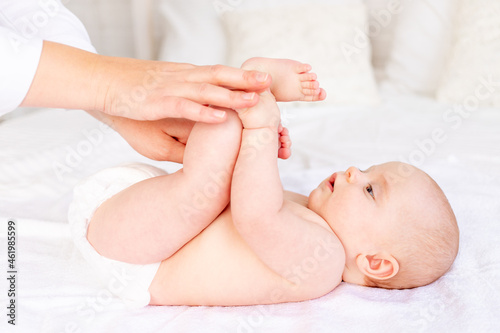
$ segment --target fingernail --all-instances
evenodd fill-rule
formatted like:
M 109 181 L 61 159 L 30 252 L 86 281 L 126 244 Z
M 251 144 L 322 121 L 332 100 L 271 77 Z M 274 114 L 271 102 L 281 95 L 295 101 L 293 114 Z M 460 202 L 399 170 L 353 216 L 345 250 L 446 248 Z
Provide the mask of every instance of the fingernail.
M 257 73 L 255 77 L 257 81 L 263 83 L 267 81 L 268 75 L 267 73 Z
M 215 110 L 214 112 L 213 110 L 213 115 L 217 118 L 223 118 L 225 116 L 226 112 L 224 111 L 219 110 Z
M 253 92 L 251 93 L 246 93 L 242 94 L 242 99 L 247 100 L 253 100 L 255 96 L 255 93 Z

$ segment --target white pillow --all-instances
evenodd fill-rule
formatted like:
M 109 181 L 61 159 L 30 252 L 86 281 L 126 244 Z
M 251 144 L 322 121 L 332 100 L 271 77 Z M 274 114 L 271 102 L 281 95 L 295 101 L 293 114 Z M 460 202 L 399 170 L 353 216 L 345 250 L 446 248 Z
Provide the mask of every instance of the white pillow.
M 132 18 L 129 1 L 125 3 L 120 0 L 96 1 L 89 2 L 88 0 L 76 0 L 66 1 L 62 0 L 62 3 L 80 19 L 88 32 L 91 41 L 99 54 L 124 57 L 135 57 L 133 38 L 133 29 L 131 24 Z M 48 1 L 37 1 L 40 3 Z
M 386 78 L 385 75 L 385 68 L 389 58 L 392 47 L 399 14 L 401 12 L 402 8 L 400 4 L 400 0 L 365 0 L 369 15 L 368 28 L 368 36 L 369 36 L 372 49 L 372 63 L 375 76 L 378 82 Z
M 434 97 L 452 43 L 453 29 L 452 23 L 456 8 L 456 0 L 419 1 L 411 0 L 401 0 L 401 6 L 391 52 L 386 67 L 386 75 L 387 79 L 382 85 L 387 88 L 405 93 L 415 93 Z
M 318 80 L 327 93 L 327 101 L 336 104 L 375 104 L 379 101 L 371 64 L 371 47 L 366 33 L 367 23 L 367 9 L 361 1 L 343 1 L 339 4 L 314 3 L 299 1 L 274 1 L 274 3 L 286 3 L 288 6 L 273 6 L 268 4 L 257 9 L 252 1 L 254 9 L 238 8 L 233 11 L 228 11 L 222 16 L 228 40 L 228 65 L 239 66 L 247 59 L 256 56 L 262 56 L 276 58 L 290 58 L 311 64 L 318 75 Z
M 500 107 L 500 1 L 482 0 L 461 0 L 456 21 L 456 36 L 448 64 L 437 93 L 437 99 L 442 102 L 453 103 L 462 103 L 466 107 L 473 109 L 479 106 L 489 106 Z
M 224 63 L 226 54 L 226 44 L 225 35 L 219 18 L 220 14 L 220 3 L 225 3 L 226 0 L 158 0 L 159 11 L 161 23 L 163 30 L 163 37 L 159 49 L 158 59 L 166 61 L 191 63 L 197 65 L 211 65 Z

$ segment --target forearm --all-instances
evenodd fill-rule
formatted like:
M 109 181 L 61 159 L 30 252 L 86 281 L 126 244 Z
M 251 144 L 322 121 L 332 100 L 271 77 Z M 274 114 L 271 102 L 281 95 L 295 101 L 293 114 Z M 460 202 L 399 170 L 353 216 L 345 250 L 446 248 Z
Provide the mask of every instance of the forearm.
M 103 102 L 100 99 L 100 90 L 105 81 L 98 77 L 98 67 L 102 56 L 61 44 L 47 41 L 44 41 L 43 49 L 38 67 L 34 78 L 27 95 L 20 106 L 29 106 L 63 108 L 74 109 L 95 110 L 102 111 Z
M 162 76 L 164 72 L 194 68 L 194 65 L 141 60 L 117 57 L 103 56 L 65 45 L 48 41 L 44 41 L 43 49 L 35 76 L 27 95 L 20 106 L 28 106 L 79 109 L 90 111 L 100 111 L 114 116 L 118 115 L 133 118 L 142 118 L 132 113 L 145 98 L 144 89 L 154 90 L 164 83 Z
M 239 230 L 241 231 L 254 229 L 256 223 L 263 223 L 263 217 L 267 218 L 275 216 L 281 210 L 283 203 L 283 190 L 279 174 L 277 162 L 277 153 L 278 135 L 277 130 L 273 127 L 264 127 L 266 128 L 248 129 L 243 129 L 242 138 L 242 143 L 236 164 L 232 182 L 231 197 L 233 216 Z

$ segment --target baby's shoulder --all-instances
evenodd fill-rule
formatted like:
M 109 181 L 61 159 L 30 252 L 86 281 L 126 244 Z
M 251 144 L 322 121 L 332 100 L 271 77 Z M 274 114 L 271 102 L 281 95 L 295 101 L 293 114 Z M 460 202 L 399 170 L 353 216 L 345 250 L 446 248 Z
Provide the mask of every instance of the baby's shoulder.
M 327 293 L 336 287 L 342 280 L 342 276 L 345 264 L 345 252 L 341 242 L 325 220 L 316 213 L 307 207 L 308 198 L 299 194 L 285 191 L 284 196 L 284 208 L 290 213 L 304 222 L 304 235 L 300 239 L 310 244 L 296 244 L 293 250 L 294 253 L 299 249 L 305 250 L 302 254 L 297 257 L 293 267 L 295 268 L 296 272 L 303 271 L 298 282 L 298 275 L 287 276 L 288 279 L 295 284 L 299 283 L 306 297 L 312 298 L 321 296 Z M 315 225 L 321 228 L 311 227 Z

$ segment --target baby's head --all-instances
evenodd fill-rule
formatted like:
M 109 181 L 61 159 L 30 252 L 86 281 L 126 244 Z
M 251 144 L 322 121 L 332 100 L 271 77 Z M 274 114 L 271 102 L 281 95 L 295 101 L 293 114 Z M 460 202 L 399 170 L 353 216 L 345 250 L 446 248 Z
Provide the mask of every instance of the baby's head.
M 310 194 L 308 207 L 325 219 L 342 243 L 346 253 L 346 264 L 343 274 L 343 281 L 369 286 L 400 289 L 422 286 L 435 281 L 449 269 L 457 255 L 459 239 L 459 232 L 454 214 L 449 203 L 441 189 L 426 173 L 410 165 L 398 162 L 391 162 L 374 166 L 364 171 L 351 167 L 344 172 L 337 172 L 325 180 Z

